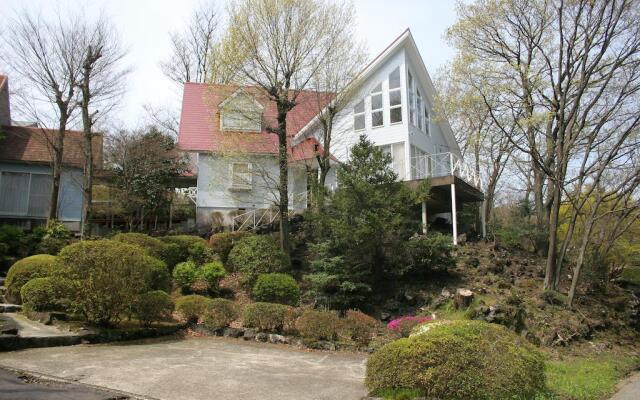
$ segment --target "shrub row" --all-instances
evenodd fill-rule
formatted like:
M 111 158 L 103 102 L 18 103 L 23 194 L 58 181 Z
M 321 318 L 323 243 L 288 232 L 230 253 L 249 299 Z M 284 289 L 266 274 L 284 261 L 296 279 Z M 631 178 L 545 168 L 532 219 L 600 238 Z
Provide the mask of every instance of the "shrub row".
M 173 277 L 176 282 L 181 288 L 184 293 L 190 292 L 203 293 L 217 292 L 220 280 L 227 274 L 224 268 L 220 261 L 215 261 L 209 262 L 198 267 L 194 261 L 188 261 L 177 264 L 173 271 Z

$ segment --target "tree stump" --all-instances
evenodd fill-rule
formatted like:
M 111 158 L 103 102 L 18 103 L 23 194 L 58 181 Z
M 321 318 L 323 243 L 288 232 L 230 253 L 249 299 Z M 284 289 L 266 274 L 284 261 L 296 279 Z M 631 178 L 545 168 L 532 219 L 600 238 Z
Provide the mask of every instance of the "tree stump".
M 454 298 L 454 304 L 456 309 L 465 309 L 470 306 L 472 302 L 474 297 L 474 293 L 468 289 L 460 288 L 456 290 Z

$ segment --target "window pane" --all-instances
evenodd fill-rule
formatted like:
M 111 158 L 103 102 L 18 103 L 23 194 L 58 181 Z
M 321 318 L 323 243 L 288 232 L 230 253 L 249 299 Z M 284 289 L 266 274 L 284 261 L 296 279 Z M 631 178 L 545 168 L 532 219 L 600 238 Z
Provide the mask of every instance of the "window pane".
M 400 88 L 400 71 L 398 66 L 389 76 L 389 88 L 392 89 L 396 88 Z
M 401 122 L 402 120 L 402 108 L 400 107 L 396 108 L 394 108 L 390 110 L 390 122 L 393 123 Z
M 48 212 L 52 182 L 52 178 L 50 175 L 36 174 L 31 175 L 31 182 L 29 194 L 28 216 L 47 217 Z
M 372 105 L 371 106 L 372 110 L 375 110 L 380 109 L 383 107 L 382 104 L 382 94 L 377 94 L 379 95 L 373 95 L 371 98 Z
M 371 93 L 375 93 L 382 92 L 382 84 L 380 83 L 377 85 L 372 89 Z
M 390 105 L 391 106 L 400 105 L 401 103 L 401 91 L 399 90 L 389 91 Z
M 225 110 L 223 113 L 223 128 L 230 129 L 247 130 L 256 131 L 260 131 L 261 125 L 261 120 L 260 122 L 261 115 L 253 113 L 248 113 L 237 111 Z
M 427 134 L 430 134 L 430 118 L 428 109 L 425 106 L 424 110 L 425 118 L 425 130 Z
M 364 99 L 355 105 L 354 109 L 354 113 L 363 113 L 364 111 Z
M 354 129 L 357 130 L 361 130 L 365 129 L 365 115 L 363 114 L 359 114 L 354 117 Z
M 245 163 L 234 163 L 233 166 L 233 185 L 246 186 L 251 184 L 251 174 L 249 164 Z
M 382 126 L 383 124 L 383 112 L 381 111 L 375 111 L 377 112 L 372 112 L 372 125 L 373 127 Z
M 26 215 L 28 208 L 29 173 L 2 172 L 0 179 L 0 212 L 11 214 L 15 214 Z

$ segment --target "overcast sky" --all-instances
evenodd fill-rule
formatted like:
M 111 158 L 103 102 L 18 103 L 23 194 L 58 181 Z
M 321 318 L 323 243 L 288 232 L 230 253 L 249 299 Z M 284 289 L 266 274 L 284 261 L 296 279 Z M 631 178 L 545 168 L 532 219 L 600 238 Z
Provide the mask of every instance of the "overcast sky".
M 192 11 L 203 0 L 0 0 L 3 17 L 25 7 L 34 12 L 41 12 L 45 15 L 54 13 L 58 7 L 63 11 L 71 9 L 83 9 L 89 15 L 104 13 L 110 17 L 118 29 L 122 40 L 129 51 L 126 61 L 133 70 L 128 79 L 128 89 L 117 116 L 120 122 L 132 127 L 140 125 L 144 119 L 143 105 L 178 105 L 181 100 L 182 90 L 165 77 L 158 66 L 159 62 L 170 55 L 169 36 L 171 31 L 181 29 L 189 18 Z M 455 17 L 454 0 L 355 0 L 358 38 L 366 43 L 371 57 L 379 53 L 406 28 L 410 28 L 427 67 L 433 77 L 437 69 L 451 59 L 453 52 L 445 43 L 443 35 L 447 27 L 453 23 Z M 223 11 L 225 0 L 218 0 L 216 4 Z M 0 74 L 5 70 L 0 60 Z

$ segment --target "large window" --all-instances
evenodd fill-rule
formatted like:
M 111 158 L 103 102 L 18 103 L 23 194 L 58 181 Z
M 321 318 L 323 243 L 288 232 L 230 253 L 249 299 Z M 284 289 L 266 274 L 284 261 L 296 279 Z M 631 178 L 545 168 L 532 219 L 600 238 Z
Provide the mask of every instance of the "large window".
M 400 70 L 398 66 L 389 76 L 389 91 L 390 113 L 390 124 L 402 122 L 402 106 L 401 93 L 400 74 Z
M 424 110 L 424 130 L 427 135 L 431 135 L 430 128 L 430 114 L 426 103 L 425 101 Z
M 224 131 L 247 131 L 260 132 L 262 125 L 262 114 L 263 108 L 261 104 L 257 102 L 254 98 L 247 94 L 242 92 L 236 92 L 220 105 L 221 121 L 221 129 Z
M 405 157 L 404 142 L 391 144 L 379 146 L 380 148 L 383 152 L 383 153 L 391 155 L 392 162 L 391 163 L 392 168 L 397 175 L 399 180 L 405 180 Z
M 415 116 L 416 114 L 414 98 L 415 98 L 414 89 L 414 83 L 412 73 L 408 72 L 407 88 L 408 94 L 409 120 L 411 124 L 415 125 L 416 123 Z
M 46 217 L 48 212 L 50 191 L 52 182 L 51 176 L 46 174 L 36 174 L 17 172 L 7 172 L 5 171 L 0 173 L 0 213 L 6 215 L 11 215 L 37 217 Z
M 422 97 L 420 91 L 416 89 L 416 100 L 417 120 L 417 125 L 418 129 L 422 130 L 423 128 L 423 115 L 421 110 L 423 109 L 422 105 L 423 105 L 422 101 Z
M 232 170 L 232 189 L 251 189 L 252 185 L 252 165 L 249 163 L 236 162 L 231 164 Z
M 379 127 L 384 125 L 383 112 L 383 101 L 382 84 L 380 83 L 372 89 L 371 94 L 371 117 L 372 127 Z
M 365 112 L 364 99 L 357 103 L 354 107 L 354 130 L 358 131 L 360 130 L 364 130 L 365 128 Z

